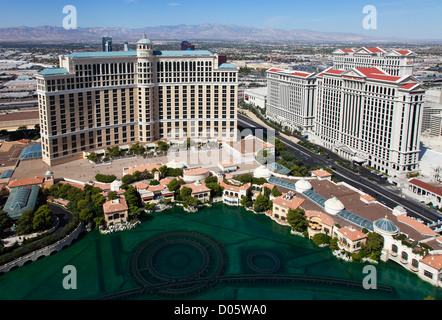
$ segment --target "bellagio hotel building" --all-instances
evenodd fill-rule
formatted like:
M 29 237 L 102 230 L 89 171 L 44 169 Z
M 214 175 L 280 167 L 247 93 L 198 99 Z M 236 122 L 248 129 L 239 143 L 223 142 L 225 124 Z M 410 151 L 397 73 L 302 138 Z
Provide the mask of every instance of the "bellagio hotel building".
M 39 104 L 42 152 L 42 158 L 48 165 L 54 165 L 83 157 L 83 153 L 115 146 L 128 145 L 138 142 L 142 144 L 150 143 L 160 140 L 182 140 L 189 138 L 216 139 L 220 141 L 237 140 L 237 112 L 238 70 L 234 65 L 225 62 L 225 58 L 207 51 L 196 50 L 176 51 L 159 51 L 153 50 L 152 42 L 144 36 L 137 44 L 137 50 L 104 52 L 76 52 L 69 55 L 60 57 L 60 67 L 41 71 L 37 77 L 37 89 Z

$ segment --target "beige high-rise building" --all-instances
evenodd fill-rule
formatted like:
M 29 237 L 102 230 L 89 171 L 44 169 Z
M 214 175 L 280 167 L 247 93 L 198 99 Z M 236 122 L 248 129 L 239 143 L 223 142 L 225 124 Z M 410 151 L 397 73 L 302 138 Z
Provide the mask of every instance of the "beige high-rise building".
M 83 153 L 138 142 L 142 144 L 163 140 L 183 140 L 187 138 L 207 138 L 221 140 L 236 140 L 237 117 L 238 69 L 232 64 L 226 63 L 215 54 L 208 51 L 193 50 L 179 51 L 154 51 L 152 41 L 145 37 L 137 42 L 137 50 L 102 52 L 76 52 L 69 55 L 60 57 L 60 68 L 47 69 L 40 72 L 37 77 L 37 90 L 39 103 L 42 149 L 43 160 L 50 165 L 54 165 L 83 157 Z

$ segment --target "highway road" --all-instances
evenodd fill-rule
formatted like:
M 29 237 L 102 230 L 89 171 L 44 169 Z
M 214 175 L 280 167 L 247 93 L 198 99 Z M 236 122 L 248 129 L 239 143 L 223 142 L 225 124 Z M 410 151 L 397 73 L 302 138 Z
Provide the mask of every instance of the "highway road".
M 291 141 L 287 137 L 276 132 L 276 137 L 281 140 L 296 157 L 312 167 L 321 166 L 331 168 L 334 172 L 335 177 L 340 181 L 343 181 L 374 197 L 383 204 L 391 208 L 400 205 L 406 209 L 409 216 L 421 219 L 426 223 L 435 221 L 442 216 L 438 212 L 419 203 L 405 199 L 400 196 L 400 192 L 397 187 L 390 184 L 384 178 L 372 173 L 367 168 L 362 168 L 360 173 L 355 173 L 336 164 L 339 157 L 330 151 L 327 156 L 317 154 Z M 238 114 L 238 126 L 245 128 L 261 129 L 266 130 L 267 128 L 245 116 Z M 367 179 L 368 174 L 375 179 L 372 181 Z

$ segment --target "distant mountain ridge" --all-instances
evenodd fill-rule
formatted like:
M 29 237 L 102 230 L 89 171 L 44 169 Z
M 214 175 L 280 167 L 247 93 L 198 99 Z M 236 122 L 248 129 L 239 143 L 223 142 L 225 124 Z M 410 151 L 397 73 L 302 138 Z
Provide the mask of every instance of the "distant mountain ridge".
M 115 41 L 134 41 L 140 39 L 143 34 L 147 34 L 149 39 L 156 40 L 225 40 L 288 41 L 341 42 L 372 42 L 380 39 L 374 39 L 364 35 L 349 33 L 321 32 L 303 29 L 288 30 L 219 24 L 213 24 L 163 26 L 139 28 L 132 29 L 126 28 L 118 28 L 96 27 L 80 28 L 73 30 L 66 30 L 61 27 L 50 26 L 28 27 L 18 27 L 0 28 L 0 41 L 9 42 L 41 42 L 48 41 L 52 42 L 73 41 L 77 42 L 84 41 L 99 41 L 102 36 L 112 36 Z

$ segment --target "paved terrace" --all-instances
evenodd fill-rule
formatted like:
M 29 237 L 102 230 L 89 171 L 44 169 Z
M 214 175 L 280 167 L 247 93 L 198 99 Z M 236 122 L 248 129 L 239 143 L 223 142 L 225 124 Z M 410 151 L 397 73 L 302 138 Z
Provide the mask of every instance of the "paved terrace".
M 190 167 L 196 167 L 200 166 L 216 172 L 220 170 L 218 166 L 218 162 L 217 158 L 206 151 L 197 152 L 193 151 L 183 151 L 179 153 L 173 152 L 166 156 L 146 158 L 140 157 L 128 158 L 120 160 L 114 161 L 110 164 L 94 165 L 85 159 L 81 159 L 50 167 L 40 159 L 28 160 L 20 162 L 11 179 L 20 179 L 39 176 L 44 176 L 45 172 L 49 169 L 53 172 L 55 178 L 65 177 L 70 179 L 84 182 L 93 181 L 96 173 L 107 174 L 113 174 L 119 178 L 123 177 L 123 168 L 131 167 L 137 165 L 149 163 L 160 163 L 165 164 L 174 159 L 178 161 L 184 161 Z M 251 172 L 260 165 L 255 162 L 251 163 L 238 163 L 239 169 L 233 173 L 236 175 Z

